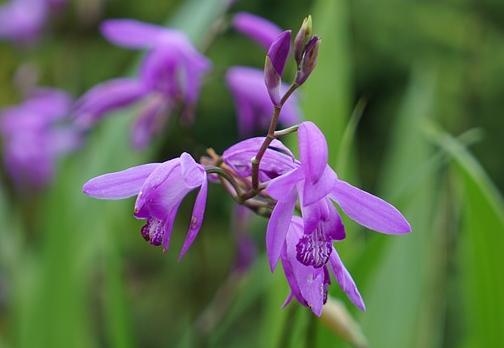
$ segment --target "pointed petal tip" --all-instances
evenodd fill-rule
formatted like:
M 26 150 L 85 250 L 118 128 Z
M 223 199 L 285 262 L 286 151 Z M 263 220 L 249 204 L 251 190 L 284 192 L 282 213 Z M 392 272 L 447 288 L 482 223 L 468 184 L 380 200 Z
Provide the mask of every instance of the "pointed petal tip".
M 353 305 L 355 305 L 360 311 L 365 312 L 367 311 L 366 306 L 362 297 L 360 293 L 357 290 L 356 296 L 351 298 L 349 298 Z
M 405 220 L 404 223 L 403 227 L 400 232 L 402 234 L 406 234 L 412 232 L 412 228 L 408 221 Z
M 358 188 L 342 180 L 336 180 L 335 184 L 332 191 L 332 197 L 341 208 L 346 215 L 359 224 L 367 228 L 381 233 L 395 235 L 408 233 L 412 231 L 411 225 L 409 223 L 399 210 L 389 203 L 380 198 Z
M 360 310 L 363 312 L 367 312 L 365 311 L 367 310 L 364 302 L 361 302 L 360 305 L 357 306 L 359 309 Z
M 321 317 L 323 309 L 323 306 L 321 306 L 320 309 L 315 309 L 311 307 L 310 308 L 310 309 L 314 315 L 315 314 L 317 317 Z
M 272 274 L 275 270 L 278 263 L 278 259 L 275 260 L 275 259 L 270 256 L 269 255 L 268 260 L 269 268 Z
M 390 229 L 381 231 L 382 230 L 374 230 L 385 234 L 398 235 L 404 235 L 409 233 L 412 232 L 412 228 L 409 222 L 399 213 L 400 215 L 400 219 L 398 216 L 397 220 L 398 220 L 396 223 L 397 225 Z
M 187 251 L 183 249 L 182 249 L 179 254 L 177 260 L 178 263 L 180 263 L 184 257 Z
M 286 298 L 281 306 L 281 308 L 282 310 L 286 308 L 291 302 L 294 296 L 292 292 L 293 291 L 290 291 Z

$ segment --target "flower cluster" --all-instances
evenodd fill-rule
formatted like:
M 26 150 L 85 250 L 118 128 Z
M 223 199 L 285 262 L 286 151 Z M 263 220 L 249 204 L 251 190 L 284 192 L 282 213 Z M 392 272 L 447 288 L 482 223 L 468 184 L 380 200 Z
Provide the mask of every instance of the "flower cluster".
M 137 77 L 131 78 L 117 78 L 102 83 L 94 87 L 86 93 L 77 101 L 75 113 L 78 123 L 85 127 L 90 127 L 111 111 L 126 107 L 139 102 L 143 102 L 140 113 L 132 129 L 132 142 L 135 148 L 142 148 L 146 146 L 154 134 L 163 128 L 168 116 L 180 103 L 183 107 L 182 114 L 183 120 L 188 123 L 192 122 L 195 105 L 199 95 L 203 76 L 209 71 L 211 65 L 208 59 L 196 50 L 185 34 L 179 31 L 137 21 L 124 19 L 105 21 L 101 27 L 102 34 L 112 43 L 125 48 L 146 50 L 147 54 L 143 60 Z
M 38 88 L 33 90 L 23 103 L 0 110 L 0 132 L 2 136 L 5 167 L 15 183 L 20 187 L 40 188 L 50 182 L 54 174 L 55 163 L 58 157 L 77 148 L 81 142 L 80 133 L 68 121 L 69 112 L 72 100 L 68 94 L 60 90 L 45 88 Z
M 346 232 L 337 206 L 351 219 L 365 227 L 385 234 L 401 234 L 410 232 L 411 227 L 399 211 L 390 204 L 341 180 L 328 164 L 328 148 L 324 135 L 314 123 L 307 121 L 298 123 L 295 92 L 309 77 L 316 65 L 320 39 L 312 33 L 311 17 L 306 18 L 292 44 L 290 31 L 282 31 L 274 25 L 254 16 L 241 13 L 233 21 L 234 27 L 268 48 L 263 77 L 259 77 L 257 71 L 251 68 L 235 67 L 228 70 L 227 79 L 236 101 L 243 136 L 254 126 L 269 123 L 267 136 L 248 138 L 233 145 L 219 155 L 212 150 L 197 163 L 188 153 L 162 163 L 151 163 L 96 177 L 83 185 L 84 194 L 101 199 L 120 199 L 136 196 L 134 216 L 146 222 L 139 233 L 152 245 L 168 249 L 178 207 L 189 192 L 199 189 L 180 257 L 184 255 L 194 241 L 202 225 L 207 197 L 207 182 L 220 184 L 242 209 L 247 209 L 269 219 L 265 238 L 268 258 L 271 271 L 281 262 L 290 290 L 285 305 L 294 299 L 311 309 L 314 314 L 321 315 L 331 281 L 331 274 L 349 299 L 361 310 L 365 309 L 364 302 L 351 276 L 341 261 L 334 244 L 345 239 Z M 185 41 L 175 39 L 172 32 L 129 22 L 112 22 L 104 31 L 111 41 L 130 47 L 149 48 L 151 59 L 158 60 L 170 71 L 198 66 L 193 64 L 186 65 L 189 55 L 198 62 L 196 50 L 190 49 L 173 62 L 158 51 L 166 52 L 167 45 L 173 48 Z M 83 98 L 80 109 L 92 121 L 111 108 L 137 99 L 137 93 L 124 93 L 104 87 L 104 91 L 93 98 L 93 91 Z M 175 95 L 166 92 L 180 89 L 181 85 L 172 80 L 173 85 L 168 86 L 160 82 L 151 84 L 150 93 L 160 93 L 171 102 Z M 278 138 L 293 133 L 297 133 L 299 153 L 298 159 Z M 281 82 L 289 57 L 293 57 L 297 67 L 293 81 L 289 86 Z M 144 87 L 145 75 L 156 77 L 165 76 L 156 70 L 150 75 L 150 65 L 145 62 L 143 79 L 119 83 L 119 90 L 129 83 Z M 115 100 L 108 95 L 101 104 L 95 102 L 112 90 Z M 283 120 L 290 128 L 277 130 L 277 124 Z M 182 93 L 187 103 L 194 101 L 187 97 L 187 89 Z M 271 117 L 265 118 L 266 108 L 273 112 Z M 94 104 L 102 107 L 93 109 Z

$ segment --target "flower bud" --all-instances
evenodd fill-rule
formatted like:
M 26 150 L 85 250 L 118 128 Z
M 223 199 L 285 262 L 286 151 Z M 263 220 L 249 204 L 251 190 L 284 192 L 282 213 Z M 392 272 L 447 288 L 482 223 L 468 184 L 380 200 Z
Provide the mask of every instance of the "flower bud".
M 314 69 L 317 61 L 319 46 L 321 39 L 317 36 L 313 36 L 306 45 L 304 55 L 301 62 L 300 67 L 296 76 L 296 84 L 300 85 L 304 83 Z
M 291 42 L 291 31 L 284 31 L 272 44 L 269 49 L 266 57 L 264 73 L 265 75 L 265 82 L 268 92 L 273 103 L 276 106 L 280 104 L 280 91 L 281 79 L 286 62 L 289 54 Z
M 311 16 L 307 16 L 304 20 L 300 29 L 298 32 L 294 41 L 295 57 L 298 66 L 299 66 L 303 57 L 305 50 L 305 46 L 312 36 L 312 21 Z

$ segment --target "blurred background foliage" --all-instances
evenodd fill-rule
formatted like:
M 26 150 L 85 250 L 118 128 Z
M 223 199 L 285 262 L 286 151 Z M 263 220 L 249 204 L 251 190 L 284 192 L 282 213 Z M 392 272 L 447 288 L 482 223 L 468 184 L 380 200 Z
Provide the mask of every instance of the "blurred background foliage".
M 327 318 L 318 319 L 297 305 L 279 309 L 288 289 L 280 271 L 270 275 L 263 255 L 265 220 L 254 217 L 249 232 L 258 245 L 259 255 L 248 271 L 239 272 L 233 267 L 236 251 L 231 222 L 232 201 L 217 187 L 211 187 L 203 230 L 184 262 L 177 262 L 175 251 L 180 247 L 191 208 L 188 198 L 177 221 L 172 250 L 165 254 L 143 242 L 139 234 L 140 223 L 131 217 L 131 202 L 107 202 L 91 200 L 81 194 L 81 183 L 93 176 L 144 162 L 169 158 L 184 150 L 198 156 L 209 146 L 221 151 L 237 140 L 233 103 L 222 79 L 227 67 L 238 64 L 262 67 L 265 51 L 231 30 L 224 30 L 206 50 L 215 65 L 205 84 L 194 127 L 185 129 L 173 118 L 162 138 L 144 154 L 128 149 L 129 124 L 135 109 L 107 119 L 91 135 L 85 148 L 61 163 L 56 182 L 42 194 L 18 195 L 2 171 L 0 193 L 0 347 L 330 347 L 365 346 L 357 334 L 360 329 L 371 347 L 498 347 L 504 343 L 504 207 L 500 191 L 504 190 L 504 163 L 502 159 L 504 120 L 500 115 L 504 99 L 504 2 L 496 0 L 389 0 L 237 1 L 225 15 L 226 0 L 159 1 L 74 0 L 51 22 L 42 40 L 32 47 L 16 47 L 7 43 L 0 43 L 0 106 L 20 102 L 12 81 L 19 64 L 31 64 L 40 71 L 40 84 L 67 89 L 76 97 L 100 81 L 133 71 L 139 55 L 110 45 L 99 35 L 98 24 L 102 19 L 126 17 L 175 26 L 187 32 L 200 48 L 206 45 L 208 29 L 218 20 L 228 24 L 231 12 L 246 10 L 265 17 L 285 28 L 297 29 L 305 15 L 312 13 L 315 31 L 323 38 L 318 67 L 301 91 L 304 116 L 320 125 L 328 138 L 332 164 L 341 177 L 395 203 L 411 222 L 414 230 L 410 235 L 392 238 L 363 231 L 347 220 L 348 239 L 337 246 L 362 291 L 368 308 L 365 314 L 354 310 L 334 285 L 331 296 L 341 300 L 355 319 L 357 328 L 339 333 Z

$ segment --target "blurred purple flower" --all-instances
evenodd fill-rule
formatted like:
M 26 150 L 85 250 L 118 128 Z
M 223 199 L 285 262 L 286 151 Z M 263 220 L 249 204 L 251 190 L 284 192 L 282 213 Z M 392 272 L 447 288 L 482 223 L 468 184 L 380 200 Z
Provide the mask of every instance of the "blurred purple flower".
M 66 0 L 11 0 L 0 6 L 0 40 L 6 40 L 23 43 L 34 41 L 38 39 L 51 13 L 52 12 L 59 9 L 65 4 Z
M 190 192 L 199 187 L 187 236 L 180 253 L 179 258 L 183 257 L 195 239 L 202 225 L 207 195 L 207 176 L 204 168 L 199 164 L 187 153 L 183 153 L 180 157 L 161 163 L 152 163 L 134 167 L 118 172 L 106 174 L 93 178 L 83 185 L 83 192 L 93 198 L 114 200 L 137 196 L 134 212 L 136 218 L 146 220 L 146 224 L 142 227 L 141 232 L 144 239 L 154 246 L 162 245 L 164 250 L 168 250 L 172 231 L 178 209 L 185 196 Z
M 38 89 L 33 91 L 29 98 L 19 105 L 0 110 L 0 133 L 3 139 L 3 147 L 5 166 L 13 181 L 20 187 L 28 186 L 38 188 L 48 184 L 53 177 L 57 158 L 62 155 L 75 149 L 81 144 L 81 137 L 75 129 L 64 123 L 68 118 L 71 102 L 71 98 L 64 92 L 53 89 Z
M 272 105 L 264 81 L 264 74 L 262 70 L 246 67 L 232 67 L 227 71 L 226 78 L 229 89 L 233 95 L 238 119 L 238 126 L 240 135 L 244 137 L 252 135 L 254 131 L 267 129 L 271 119 Z M 282 109 L 280 116 L 280 123 L 285 126 L 290 126 L 299 122 L 301 113 L 297 101 L 297 97 L 294 93 L 287 101 Z M 287 85 L 283 84 L 280 89 L 283 93 L 288 89 Z
M 318 268 L 305 265 L 299 262 L 297 256 L 297 251 L 300 240 L 306 237 L 303 226 L 303 220 L 298 217 L 293 217 L 287 228 L 286 240 L 282 248 L 281 259 L 285 275 L 290 288 L 290 293 L 284 303 L 286 305 L 294 298 L 301 304 L 310 308 L 315 315 L 320 316 L 322 312 L 323 306 L 327 300 L 328 288 L 331 282 L 328 268 L 332 271 L 338 284 L 342 290 L 346 294 L 350 301 L 360 309 L 365 311 L 365 306 L 362 298 L 351 276 L 343 264 L 335 248 L 331 244 L 331 253 L 328 264 Z
M 0 7 L 0 40 L 8 40 L 18 42 L 27 42 L 36 40 L 39 36 L 47 19 L 48 13 L 48 8 L 46 0 L 11 0 Z
M 235 29 L 247 36 L 262 46 L 267 50 L 273 42 L 281 33 L 282 29 L 275 24 L 261 17 L 245 12 L 240 12 L 234 16 L 232 24 Z
M 173 106 L 179 102 L 183 102 L 184 108 L 182 115 L 184 121 L 188 123 L 192 121 L 195 104 L 198 99 L 203 77 L 209 71 L 211 64 L 208 59 L 195 49 L 185 34 L 179 31 L 137 21 L 125 20 L 108 20 L 103 23 L 101 29 L 104 36 L 111 42 L 119 46 L 132 49 L 147 49 L 147 54 L 141 65 L 139 76 L 134 78 L 119 78 L 104 82 L 92 88 L 77 102 L 75 112 L 79 124 L 88 127 L 92 125 L 109 112 L 129 106 L 142 100 L 144 102 L 138 121 L 134 123 L 132 131 L 132 140 L 135 148 L 141 148 L 147 145 L 151 137 L 160 130 L 160 126 L 165 122 Z
M 235 238 L 236 247 L 235 266 L 235 270 L 239 272 L 244 272 L 248 270 L 255 259 L 257 254 L 257 249 L 254 242 L 249 234 L 250 220 L 252 213 L 249 209 L 241 205 L 236 205 L 233 210 L 232 231 Z
M 266 239 L 267 250 L 271 271 L 275 268 L 281 253 L 298 196 L 299 197 L 303 219 L 304 231 L 304 237 L 300 239 L 296 247 L 298 261 L 307 266 L 318 268 L 322 267 L 329 261 L 332 251 L 332 241 L 344 239 L 345 233 L 343 225 L 337 211 L 332 202 L 337 203 L 346 215 L 358 223 L 370 229 L 388 234 L 402 234 L 412 231 L 409 223 L 396 208 L 379 198 L 357 188 L 338 178 L 336 174 L 327 164 L 327 144 L 321 131 L 312 122 L 303 122 L 300 126 L 298 132 L 298 139 L 301 165 L 293 170 L 270 181 L 267 187 L 267 193 L 277 201 L 268 224 Z

